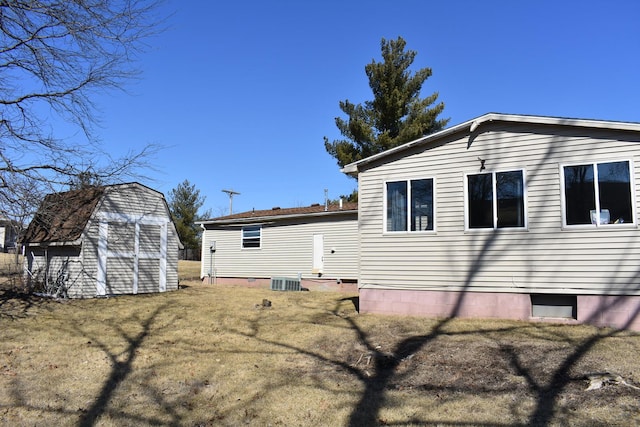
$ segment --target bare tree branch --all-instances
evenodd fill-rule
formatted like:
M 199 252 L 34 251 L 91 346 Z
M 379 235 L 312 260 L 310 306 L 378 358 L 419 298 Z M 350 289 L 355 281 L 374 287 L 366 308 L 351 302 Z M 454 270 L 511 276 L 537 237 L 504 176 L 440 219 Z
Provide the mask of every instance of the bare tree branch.
M 161 21 L 157 16 L 159 0 L 0 0 L 0 216 L 11 216 L 19 193 L 23 197 L 27 188 L 38 192 L 32 198 L 41 199 L 43 191 L 58 191 L 83 174 L 93 176 L 102 183 L 116 182 L 137 175 L 136 169 L 148 166 L 147 161 L 159 148 L 151 145 L 115 160 L 96 143 L 93 133 L 98 120 L 94 95 L 110 90 L 123 88 L 125 83 L 138 75 L 135 65 L 136 56 L 145 49 L 144 40 L 160 30 Z M 86 143 L 71 142 L 58 136 L 51 122 L 52 114 L 55 119 L 75 124 L 86 138 Z

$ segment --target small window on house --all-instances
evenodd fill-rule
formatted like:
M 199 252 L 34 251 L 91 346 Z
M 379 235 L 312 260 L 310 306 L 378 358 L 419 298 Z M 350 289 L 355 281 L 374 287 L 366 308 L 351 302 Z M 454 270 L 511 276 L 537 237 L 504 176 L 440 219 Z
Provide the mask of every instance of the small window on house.
M 412 232 L 423 231 L 430 231 L 434 230 L 434 206 L 433 179 L 419 179 L 414 180 L 387 182 L 386 187 L 386 225 L 385 230 L 389 232 L 412 231 Z
M 532 315 L 533 317 L 550 318 L 560 318 L 577 319 L 577 299 L 575 295 L 562 295 L 540 294 L 530 294 L 531 301 Z
M 583 225 L 604 226 L 613 224 L 634 223 L 632 204 L 632 190 L 630 172 L 630 163 L 626 161 L 619 161 L 565 166 L 562 168 L 564 189 L 564 226 Z
M 522 228 L 526 226 L 525 213 L 525 192 L 524 173 L 521 169 L 515 171 L 495 172 L 467 175 L 467 223 L 469 229 L 490 228 Z
M 248 226 L 242 228 L 242 248 L 261 248 L 261 226 Z

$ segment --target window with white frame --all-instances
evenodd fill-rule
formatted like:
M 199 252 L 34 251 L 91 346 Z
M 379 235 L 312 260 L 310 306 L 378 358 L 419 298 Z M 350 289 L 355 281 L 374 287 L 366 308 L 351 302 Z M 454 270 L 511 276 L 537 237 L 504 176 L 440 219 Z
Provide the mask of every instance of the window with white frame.
M 424 179 L 396 181 L 386 183 L 386 216 L 385 220 L 386 224 L 385 229 L 388 232 L 405 232 L 430 231 L 434 230 L 434 190 L 433 179 Z
M 492 172 L 467 175 L 467 224 L 469 229 L 496 228 L 526 228 L 525 183 L 524 170 L 514 170 L 501 172 Z
M 597 226 L 627 223 L 634 223 L 632 203 L 632 191 L 630 167 L 630 161 L 617 161 L 613 162 L 599 162 L 562 166 L 564 207 L 563 222 L 565 226 L 582 225 L 592 225 Z
M 261 248 L 261 226 L 247 226 L 242 228 L 242 248 Z

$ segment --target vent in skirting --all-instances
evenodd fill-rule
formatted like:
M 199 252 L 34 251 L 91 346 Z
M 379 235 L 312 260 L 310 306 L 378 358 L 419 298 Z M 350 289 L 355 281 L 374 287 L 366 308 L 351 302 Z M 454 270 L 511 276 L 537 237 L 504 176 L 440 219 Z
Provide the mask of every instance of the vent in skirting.
M 575 295 L 538 294 L 531 294 L 532 317 L 555 318 L 560 318 L 577 319 L 577 299 Z
M 301 291 L 301 284 L 299 279 L 295 278 L 273 277 L 271 281 L 270 289 L 280 291 Z

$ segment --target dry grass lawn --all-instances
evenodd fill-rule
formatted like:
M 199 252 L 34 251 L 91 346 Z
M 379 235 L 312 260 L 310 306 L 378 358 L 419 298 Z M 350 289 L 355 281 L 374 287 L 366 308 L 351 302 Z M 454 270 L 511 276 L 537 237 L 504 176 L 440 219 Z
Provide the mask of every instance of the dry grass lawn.
M 357 296 L 325 292 L 283 292 L 182 282 L 186 287 L 170 293 L 60 302 L 31 297 L 14 291 L 0 291 L 0 423 L 15 426 L 136 426 L 159 425 L 188 426 L 322 426 L 423 425 L 460 426 L 569 425 L 640 425 L 640 376 L 640 335 L 590 327 L 498 321 L 437 320 L 361 315 L 356 312 Z M 614 372 L 600 389 L 588 390 L 588 373 Z M 271 307 L 263 307 L 263 299 L 271 300 Z
M 201 266 L 200 261 L 193 261 L 179 260 L 178 262 L 179 280 L 181 281 L 199 280 L 200 276 Z
M 15 279 L 15 275 L 20 276 L 23 270 L 23 259 L 22 255 L 20 255 L 5 253 L 0 252 L 0 284 L 5 282 L 10 279 Z

